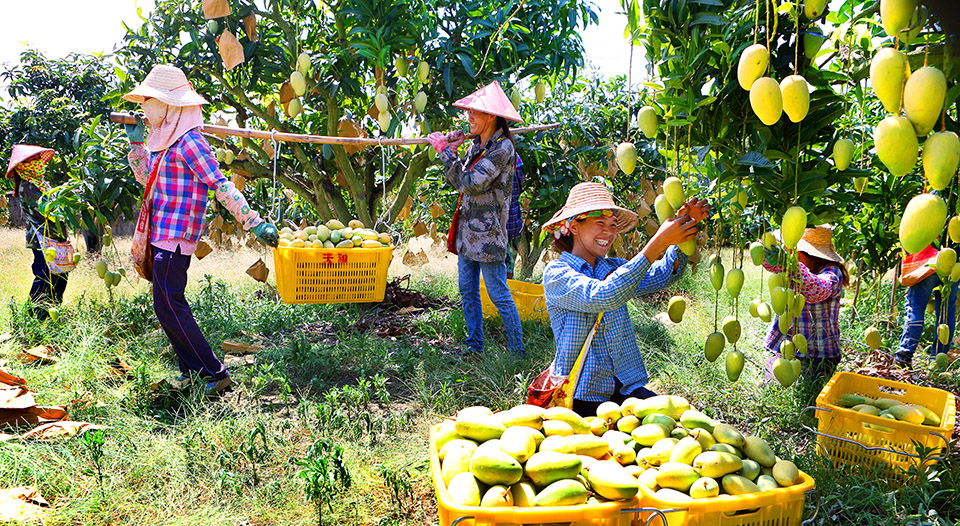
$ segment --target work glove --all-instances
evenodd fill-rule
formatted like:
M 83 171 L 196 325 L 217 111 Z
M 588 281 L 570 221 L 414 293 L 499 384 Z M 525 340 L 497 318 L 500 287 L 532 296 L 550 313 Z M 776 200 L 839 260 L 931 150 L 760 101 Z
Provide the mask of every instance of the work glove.
M 449 146 L 449 144 L 445 135 L 439 132 L 433 132 L 428 135 L 427 139 L 430 143 L 437 153 L 441 153 L 443 150 Z
M 466 136 L 463 131 L 459 130 L 455 130 L 446 134 L 446 139 L 449 145 L 455 153 L 457 152 L 465 140 Z
M 271 247 L 277 247 L 279 238 L 278 235 L 278 230 L 274 224 L 266 222 L 262 222 L 251 230 L 259 241 Z
M 136 118 L 136 124 L 124 124 L 125 131 L 130 143 L 143 143 L 145 135 L 145 124 L 141 116 L 130 112 Z
M 778 246 L 775 245 L 764 249 L 765 255 L 764 259 L 765 263 L 771 266 L 782 266 L 784 262 L 784 257 L 783 259 L 784 251 Z

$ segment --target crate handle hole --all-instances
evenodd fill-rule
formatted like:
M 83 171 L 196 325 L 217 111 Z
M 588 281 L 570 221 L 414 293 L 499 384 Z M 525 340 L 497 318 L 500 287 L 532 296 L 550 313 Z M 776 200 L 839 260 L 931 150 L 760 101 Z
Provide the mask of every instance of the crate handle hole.
M 906 392 L 904 389 L 882 385 L 878 385 L 878 390 L 883 393 L 898 396 L 902 396 L 906 394 Z

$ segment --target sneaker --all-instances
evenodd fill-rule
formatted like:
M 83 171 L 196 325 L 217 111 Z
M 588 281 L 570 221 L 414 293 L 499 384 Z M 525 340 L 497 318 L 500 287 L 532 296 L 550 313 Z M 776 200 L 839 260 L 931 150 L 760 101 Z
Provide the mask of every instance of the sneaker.
M 175 390 L 182 390 L 189 386 L 192 382 L 192 378 L 188 376 L 182 374 L 174 380 L 169 380 L 168 382 L 171 388 Z
M 906 370 L 912 369 L 912 359 L 904 359 L 897 356 L 894 361 L 895 366 L 902 369 L 908 369 Z
M 462 357 L 473 356 L 478 356 L 482 355 L 484 351 L 481 349 L 465 345 L 449 350 L 447 353 L 452 356 Z
M 229 376 L 224 378 L 207 382 L 204 388 L 205 397 L 212 398 L 220 395 L 224 391 L 230 388 L 233 383 Z

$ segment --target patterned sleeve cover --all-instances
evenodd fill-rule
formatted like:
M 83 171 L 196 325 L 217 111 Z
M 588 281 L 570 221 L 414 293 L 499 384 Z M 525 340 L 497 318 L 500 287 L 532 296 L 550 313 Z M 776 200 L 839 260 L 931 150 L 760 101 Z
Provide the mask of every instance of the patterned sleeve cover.
M 838 292 L 842 286 L 842 275 L 836 267 L 830 266 L 826 267 L 818 274 L 814 274 L 804 265 L 800 262 L 799 266 L 801 281 L 801 293 L 805 298 L 805 303 L 819 303 L 824 301 Z M 764 263 L 764 268 L 770 272 L 777 273 L 782 271 L 784 267 L 771 265 Z
M 130 147 L 130 151 L 128 155 L 128 163 L 136 178 L 141 184 L 146 185 L 149 178 L 149 153 L 142 143 L 131 143 Z

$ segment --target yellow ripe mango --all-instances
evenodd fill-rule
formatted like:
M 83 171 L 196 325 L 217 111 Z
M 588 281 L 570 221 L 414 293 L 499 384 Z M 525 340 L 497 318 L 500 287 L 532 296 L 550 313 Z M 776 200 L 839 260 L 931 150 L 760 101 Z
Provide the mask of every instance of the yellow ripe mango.
M 673 209 L 678 210 L 685 201 L 685 197 L 682 184 L 679 178 L 671 176 L 666 178 L 662 186 L 664 195 Z
M 887 47 L 878 50 L 871 61 L 870 72 L 871 83 L 875 93 L 887 111 L 895 114 L 899 112 L 905 82 L 909 74 L 909 66 L 905 54 L 892 48 Z
M 943 199 L 935 195 L 925 193 L 914 197 L 907 205 L 900 223 L 899 236 L 903 249 L 912 254 L 920 252 L 938 238 L 944 227 L 947 217 L 947 206 Z
M 306 91 L 306 81 L 304 75 L 299 71 L 293 71 L 290 76 L 290 84 L 295 93 L 297 97 L 303 96 Z
M 917 136 L 926 136 L 933 128 L 940 116 L 943 107 L 946 91 L 946 79 L 944 75 L 939 69 L 928 66 L 919 69 L 910 76 L 905 85 L 903 94 L 904 100 L 903 107 L 906 117 L 912 123 Z
M 932 134 L 923 145 L 922 161 L 925 177 L 936 191 L 942 190 L 948 186 L 957 173 L 958 164 L 960 164 L 960 139 L 955 132 L 945 131 Z
M 806 228 L 807 222 L 807 213 L 804 208 L 797 206 L 793 206 L 786 210 L 781 221 L 781 235 L 784 245 L 789 248 L 795 248 Z
M 804 0 L 803 7 L 804 5 L 804 14 L 807 19 L 811 20 L 815 20 L 821 17 L 826 10 L 827 0 Z
M 834 145 L 833 152 L 833 157 L 835 168 L 839 171 L 845 170 L 849 165 L 854 153 L 854 143 L 849 139 L 838 139 Z
M 960 243 L 960 216 L 955 216 L 949 219 L 948 226 L 948 234 L 952 243 Z
M 298 98 L 293 98 L 295 99 L 290 100 L 287 106 L 286 111 L 288 117 L 293 118 L 297 116 L 302 110 L 302 104 Z
M 879 123 L 875 130 L 874 139 L 878 157 L 891 173 L 896 176 L 906 175 L 912 171 L 917 161 L 918 153 L 918 144 L 913 126 L 910 121 L 903 117 L 895 116 L 888 116 Z
M 766 47 L 760 44 L 755 44 L 746 48 L 742 53 L 739 60 L 737 73 L 739 83 L 744 90 L 751 91 L 753 83 L 763 75 L 769 64 L 769 52 Z
M 917 4 L 917 0 L 880 0 L 880 15 L 882 24 L 886 33 L 891 37 L 896 38 L 901 31 L 908 28 L 912 17 L 914 16 Z
M 634 144 L 630 142 L 623 142 L 618 145 L 616 151 L 616 156 L 618 165 L 623 172 L 627 175 L 631 175 L 635 169 L 637 158 L 637 150 Z
M 762 123 L 769 126 L 777 122 L 783 112 L 783 101 L 779 84 L 773 79 L 769 77 L 763 77 L 756 80 L 753 84 L 750 90 L 750 99 L 751 107 Z
M 783 112 L 787 114 L 789 119 L 793 122 L 800 122 L 805 118 L 809 111 L 810 101 L 810 97 L 808 85 L 804 77 L 800 75 L 790 75 L 782 80 L 780 84 Z
M 638 113 L 638 125 L 643 134 L 648 138 L 652 139 L 656 137 L 658 128 L 658 118 L 655 109 L 651 106 L 648 105 L 641 108 Z

